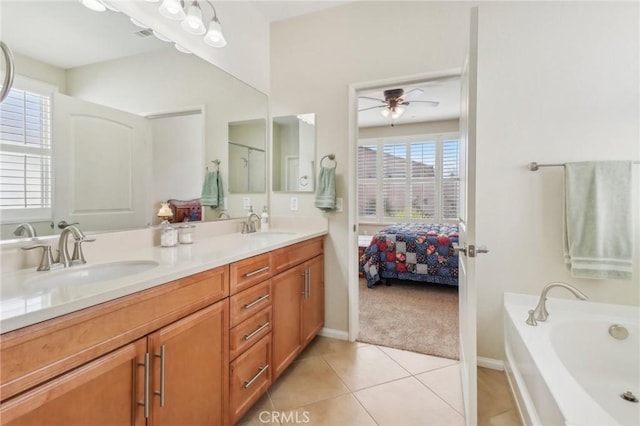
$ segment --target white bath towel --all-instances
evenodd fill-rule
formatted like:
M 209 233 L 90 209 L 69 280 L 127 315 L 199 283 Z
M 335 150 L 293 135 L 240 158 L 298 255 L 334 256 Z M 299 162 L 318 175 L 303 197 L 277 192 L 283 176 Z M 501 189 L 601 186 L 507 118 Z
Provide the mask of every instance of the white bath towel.
M 605 162 L 589 162 L 567 163 L 565 173 L 565 213 L 564 248 L 565 262 L 573 277 L 604 279 L 617 279 L 630 280 L 632 276 L 633 257 L 631 183 L 632 163 L 628 161 L 609 161 Z

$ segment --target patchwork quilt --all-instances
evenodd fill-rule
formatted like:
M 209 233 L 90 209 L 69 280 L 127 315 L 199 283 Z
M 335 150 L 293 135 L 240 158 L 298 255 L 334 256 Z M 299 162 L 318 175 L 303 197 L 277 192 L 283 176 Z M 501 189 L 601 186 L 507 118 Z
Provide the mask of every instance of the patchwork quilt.
M 367 280 L 368 287 L 372 287 L 384 278 L 392 278 L 450 285 L 458 285 L 458 255 L 453 249 L 453 244 L 458 242 L 458 225 L 413 223 L 398 223 L 385 228 L 373 236 L 370 244 L 365 250 L 359 262 L 360 270 Z

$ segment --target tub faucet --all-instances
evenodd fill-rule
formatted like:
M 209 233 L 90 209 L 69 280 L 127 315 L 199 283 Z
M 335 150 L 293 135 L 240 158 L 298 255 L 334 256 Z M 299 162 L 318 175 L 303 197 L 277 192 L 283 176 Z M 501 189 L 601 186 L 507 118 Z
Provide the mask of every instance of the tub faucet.
M 526 323 L 533 326 L 537 325 L 537 321 L 546 321 L 549 315 L 546 306 L 547 294 L 551 288 L 557 287 L 561 287 L 571 292 L 574 296 L 580 300 L 586 300 L 589 298 L 576 288 L 566 283 L 560 282 L 553 282 L 546 285 L 543 289 L 538 303 L 535 309 L 529 311 L 529 316 Z

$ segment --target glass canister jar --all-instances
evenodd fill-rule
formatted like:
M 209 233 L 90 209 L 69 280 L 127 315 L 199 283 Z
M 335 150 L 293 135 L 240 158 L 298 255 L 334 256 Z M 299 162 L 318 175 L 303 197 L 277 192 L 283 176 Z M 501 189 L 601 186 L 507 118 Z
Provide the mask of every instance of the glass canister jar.
M 180 225 L 178 230 L 179 232 L 179 240 L 180 244 L 192 244 L 193 242 L 193 229 L 195 226 L 186 222 L 181 225 Z

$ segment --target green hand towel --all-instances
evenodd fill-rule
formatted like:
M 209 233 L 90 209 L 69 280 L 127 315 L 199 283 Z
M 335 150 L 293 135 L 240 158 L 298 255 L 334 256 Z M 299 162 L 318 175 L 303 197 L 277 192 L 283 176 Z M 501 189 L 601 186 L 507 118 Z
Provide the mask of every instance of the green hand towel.
M 223 203 L 223 191 L 221 178 L 218 171 L 211 171 L 206 174 L 201 195 L 201 204 L 204 206 L 210 206 L 213 208 L 221 207 Z
M 335 167 L 329 168 L 321 167 L 320 173 L 318 178 L 315 202 L 315 207 L 327 211 L 335 210 L 336 206 L 335 174 Z
M 632 162 L 610 161 L 607 162 L 589 162 L 567 163 L 565 171 L 565 214 L 564 251 L 565 263 L 573 276 L 583 278 L 632 280 L 633 257 L 631 188 Z

